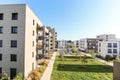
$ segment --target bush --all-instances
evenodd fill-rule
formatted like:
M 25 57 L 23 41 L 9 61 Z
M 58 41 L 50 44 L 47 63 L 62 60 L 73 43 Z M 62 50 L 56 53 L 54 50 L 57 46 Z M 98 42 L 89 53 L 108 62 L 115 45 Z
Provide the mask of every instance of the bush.
M 114 58 L 112 56 L 108 55 L 106 55 L 105 58 L 106 61 L 112 60 Z
M 41 64 L 45 66 L 49 65 L 48 64 L 48 61 L 46 60 L 44 60 Z
M 97 58 L 104 59 L 101 55 L 96 55 Z
M 18 73 L 14 79 L 12 80 L 22 80 L 23 78 L 23 77 L 22 73 Z
M 45 69 L 45 67 L 43 66 L 39 66 L 41 67 L 37 68 L 38 72 L 39 72 L 43 73 Z

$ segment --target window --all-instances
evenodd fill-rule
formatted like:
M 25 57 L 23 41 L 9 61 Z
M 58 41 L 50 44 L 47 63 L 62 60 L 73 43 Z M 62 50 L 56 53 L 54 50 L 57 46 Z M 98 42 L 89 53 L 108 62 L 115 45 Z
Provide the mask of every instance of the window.
M 32 57 L 34 57 L 34 52 L 32 52 Z
M 0 27 L 0 34 L 3 33 L 3 27 Z
M 32 45 L 34 48 L 34 41 L 32 41 Z
M 116 48 L 117 48 L 117 43 L 113 43 L 113 47 Z
M 32 70 L 34 70 L 34 63 L 32 63 Z
M 33 20 L 33 26 L 35 24 L 35 20 Z
M 17 70 L 16 68 L 10 68 L 10 78 L 12 79 L 16 76 Z
M 113 49 L 113 53 L 117 53 L 117 49 Z
M 0 40 L 0 47 L 2 47 L 2 40 Z
M 108 43 L 108 47 L 112 47 L 112 43 Z
M 18 13 L 12 13 L 12 20 L 18 20 Z
M 0 66 L 0 73 L 2 73 L 2 68 Z
M 108 53 L 112 53 L 112 50 L 110 49 L 108 49 Z
M 11 46 L 12 48 L 16 48 L 17 46 L 17 40 L 11 40 Z
M 3 13 L 0 13 L 0 20 L 3 20 Z
M 17 61 L 17 55 L 15 54 L 11 54 L 11 61 Z
M 2 54 L 0 54 L 0 61 L 2 61 Z
M 34 35 L 34 30 L 33 32 L 33 37 Z
M 99 47 L 101 47 L 101 43 L 99 43 Z
M 11 29 L 11 33 L 13 34 L 17 34 L 17 26 L 12 26 Z

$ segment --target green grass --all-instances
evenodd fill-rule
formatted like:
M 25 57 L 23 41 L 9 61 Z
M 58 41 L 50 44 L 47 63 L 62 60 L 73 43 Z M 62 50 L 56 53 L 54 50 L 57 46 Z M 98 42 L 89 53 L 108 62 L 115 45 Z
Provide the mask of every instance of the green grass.
M 80 59 L 79 61 L 79 57 L 73 56 L 70 57 L 68 56 L 64 58 L 64 61 L 61 61 L 59 57 L 57 56 L 55 61 L 53 70 L 51 78 L 51 80 L 113 80 L 113 68 L 102 63 L 89 57 L 87 57 L 87 63 L 85 64 L 82 63 Z

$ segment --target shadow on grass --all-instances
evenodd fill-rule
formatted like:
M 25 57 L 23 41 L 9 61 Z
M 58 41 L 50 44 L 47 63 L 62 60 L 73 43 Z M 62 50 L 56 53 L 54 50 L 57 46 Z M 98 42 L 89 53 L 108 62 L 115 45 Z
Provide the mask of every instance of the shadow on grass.
M 65 59 L 79 59 L 81 57 L 79 56 L 64 56 Z M 88 57 L 88 56 L 85 58 L 90 59 L 94 59 L 92 57 Z M 59 56 L 58 56 L 59 58 L 61 57 Z M 82 55 L 81 58 L 83 58 Z
M 77 72 L 94 72 L 107 73 L 112 73 L 113 72 L 113 68 L 111 66 L 103 65 L 78 65 L 64 64 L 60 64 L 57 66 L 57 70 L 60 71 L 64 71 Z

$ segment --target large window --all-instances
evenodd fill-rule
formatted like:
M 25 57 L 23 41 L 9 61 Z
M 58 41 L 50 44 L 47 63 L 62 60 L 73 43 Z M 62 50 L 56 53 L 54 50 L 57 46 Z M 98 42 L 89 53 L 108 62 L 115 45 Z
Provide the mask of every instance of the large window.
M 108 53 L 112 53 L 112 50 L 110 49 L 108 49 Z
M 3 27 L 0 26 L 0 34 L 4 33 L 3 32 Z
M 112 47 L 112 43 L 108 43 L 108 46 L 109 48 Z
M 117 48 L 117 43 L 113 43 L 113 47 L 116 48 Z
M 12 13 L 12 20 L 18 20 L 18 13 Z
M 12 79 L 16 76 L 17 70 L 16 68 L 10 68 L 10 78 Z
M 11 46 L 12 48 L 16 48 L 17 46 L 17 40 L 11 40 Z
M 113 49 L 113 53 L 117 53 L 117 49 Z
M 17 55 L 15 54 L 11 54 L 11 61 L 17 61 Z
M 0 61 L 2 61 L 2 54 L 0 54 Z
M 2 13 L 0 13 L 0 20 L 4 20 L 3 19 L 4 14 Z
M 2 47 L 2 40 L 0 40 L 0 47 Z
M 17 26 L 12 26 L 11 29 L 11 33 L 13 34 L 17 34 Z

